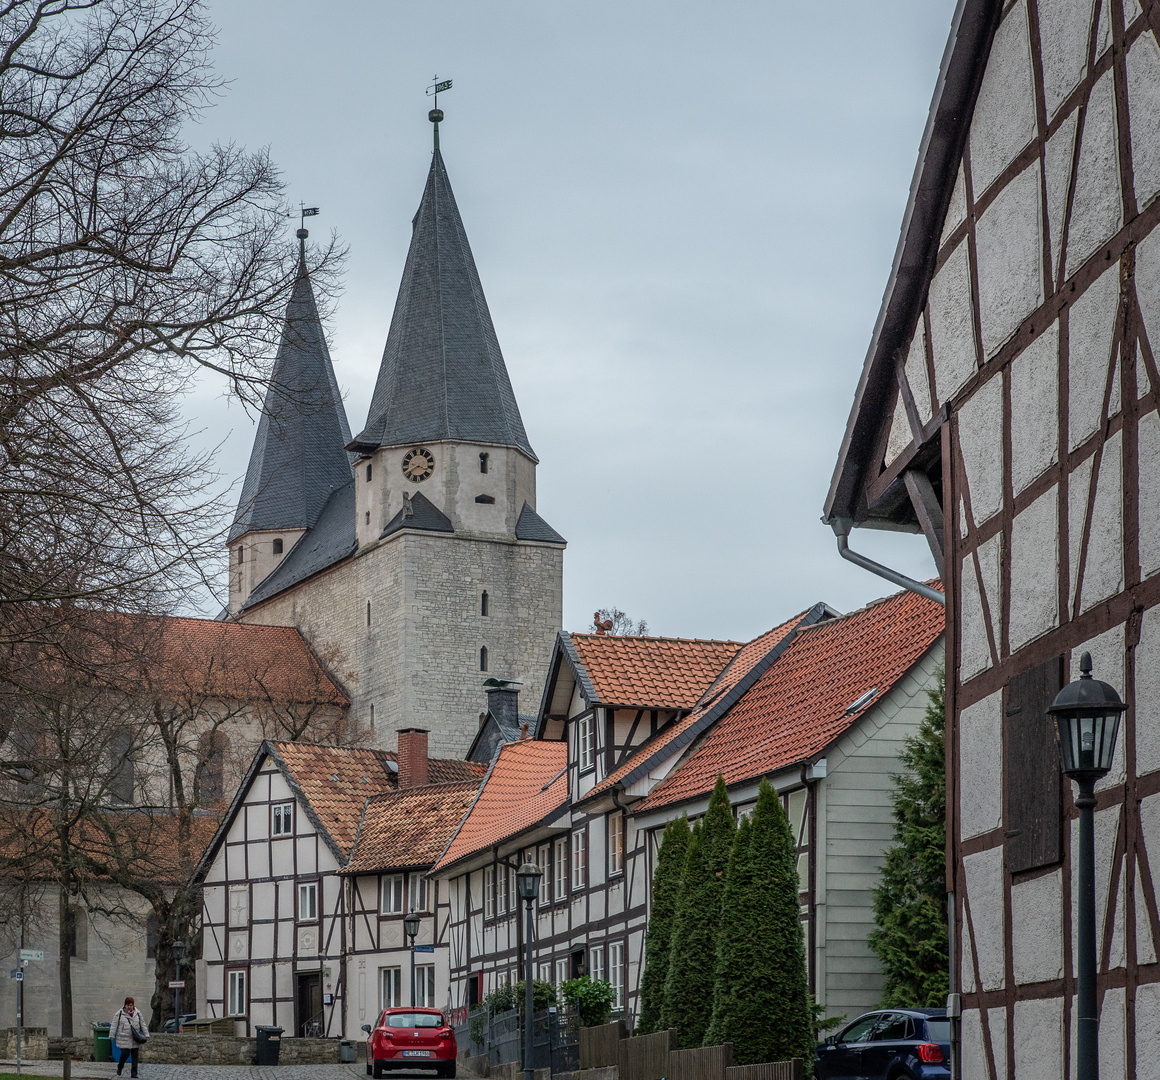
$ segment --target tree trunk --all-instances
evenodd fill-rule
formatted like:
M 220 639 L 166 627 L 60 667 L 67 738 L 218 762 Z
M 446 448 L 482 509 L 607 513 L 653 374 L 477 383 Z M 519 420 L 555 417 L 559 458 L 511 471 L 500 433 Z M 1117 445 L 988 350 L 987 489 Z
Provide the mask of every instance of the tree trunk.
M 73 1009 L 71 979 L 71 957 L 69 925 L 69 892 L 67 884 L 61 884 L 58 891 L 58 913 L 59 931 L 58 935 L 61 1036 L 67 1038 L 73 1036 Z

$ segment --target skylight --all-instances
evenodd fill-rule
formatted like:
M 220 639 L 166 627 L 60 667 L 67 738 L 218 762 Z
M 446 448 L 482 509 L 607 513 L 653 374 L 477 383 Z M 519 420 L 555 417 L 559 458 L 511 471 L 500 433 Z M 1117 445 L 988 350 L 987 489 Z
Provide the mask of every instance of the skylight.
M 878 688 L 874 688 L 867 691 L 859 697 L 846 708 L 845 712 L 847 715 L 858 712 L 871 702 L 878 693 Z

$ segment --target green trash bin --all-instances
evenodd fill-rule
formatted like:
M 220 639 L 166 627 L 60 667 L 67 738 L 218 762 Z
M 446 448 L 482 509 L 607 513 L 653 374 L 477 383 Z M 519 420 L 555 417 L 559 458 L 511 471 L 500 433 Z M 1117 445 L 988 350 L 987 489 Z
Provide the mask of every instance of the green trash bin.
M 111 1023 L 101 1023 L 95 1022 L 91 1024 L 93 1032 L 93 1062 L 112 1062 L 112 1050 L 110 1036 Z

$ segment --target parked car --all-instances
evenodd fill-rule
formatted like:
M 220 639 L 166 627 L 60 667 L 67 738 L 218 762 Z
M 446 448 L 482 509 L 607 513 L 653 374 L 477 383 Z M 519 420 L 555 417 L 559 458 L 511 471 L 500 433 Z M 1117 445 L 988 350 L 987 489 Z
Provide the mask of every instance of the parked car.
M 366 1073 L 380 1079 L 385 1071 L 434 1068 L 440 1078 L 454 1078 L 456 1074 L 457 1045 L 454 1032 L 442 1012 L 436 1009 L 415 1007 L 411 1008 L 389 1008 L 383 1011 L 375 1027 L 362 1025 L 367 1034 L 366 1053 Z
M 816 1053 L 815 1080 L 943 1080 L 950 1077 L 950 1029 L 945 1009 L 893 1009 L 865 1013 L 819 1045 Z
M 177 1033 L 185 1023 L 196 1018 L 196 1013 L 191 1014 L 182 1014 L 180 1018 L 180 1026 L 174 1018 L 170 1018 L 164 1021 L 161 1030 L 162 1033 Z

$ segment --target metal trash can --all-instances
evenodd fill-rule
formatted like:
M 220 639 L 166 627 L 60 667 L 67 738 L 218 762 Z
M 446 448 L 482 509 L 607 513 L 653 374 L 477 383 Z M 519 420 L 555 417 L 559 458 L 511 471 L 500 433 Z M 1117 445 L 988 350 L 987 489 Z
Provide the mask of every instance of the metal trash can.
M 91 1025 L 93 1033 L 93 1062 L 112 1062 L 112 1049 L 110 1035 L 111 1024 L 107 1022 L 101 1023 L 93 1022 Z
M 356 1059 L 355 1047 L 352 1041 L 346 1040 L 341 1040 L 339 1044 L 339 1049 L 340 1055 L 339 1059 L 340 1063 L 354 1063 Z
M 283 1032 L 282 1027 L 258 1025 L 255 1028 L 257 1039 L 257 1066 L 275 1066 L 279 1064 L 280 1048 L 280 1038 Z

